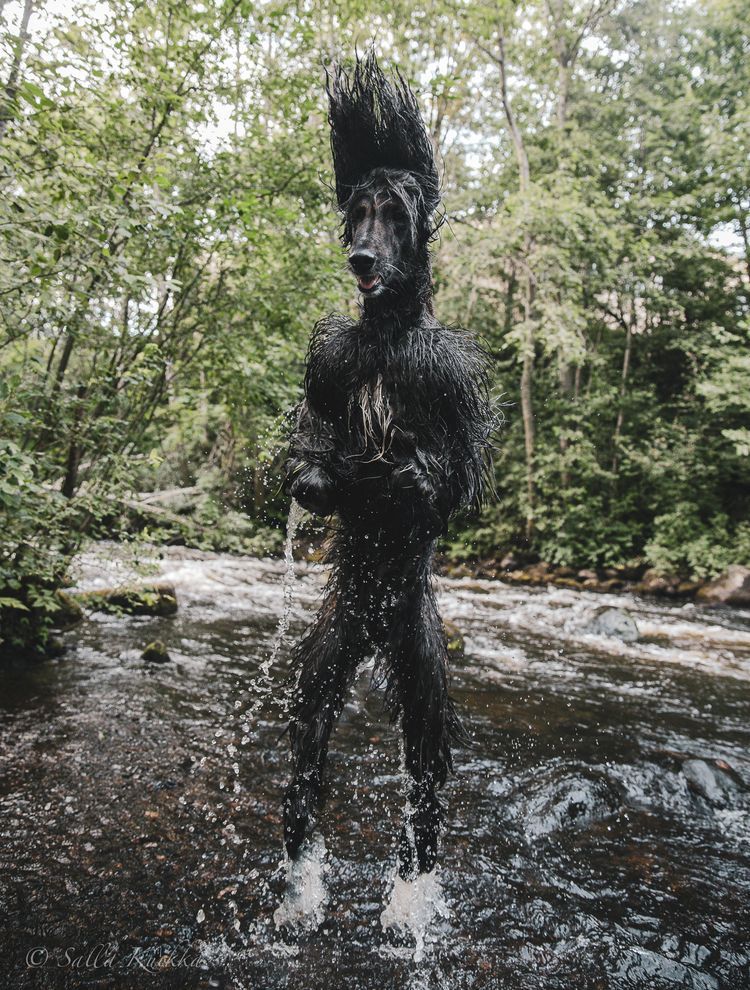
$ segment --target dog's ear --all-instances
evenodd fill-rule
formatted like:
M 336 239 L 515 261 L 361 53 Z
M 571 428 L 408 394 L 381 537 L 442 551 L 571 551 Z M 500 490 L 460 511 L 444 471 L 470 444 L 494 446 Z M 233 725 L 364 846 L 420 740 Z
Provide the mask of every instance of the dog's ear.
M 429 217 L 437 208 L 440 201 L 440 183 L 432 144 L 421 116 L 416 98 L 399 72 L 390 81 L 379 67 L 374 51 L 370 50 L 361 60 L 358 56 L 353 71 L 348 73 L 339 63 L 335 65 L 330 75 L 326 72 L 326 85 L 329 101 L 329 118 L 337 200 L 340 208 L 348 201 L 353 190 L 370 171 L 376 168 L 390 168 L 411 172 L 421 187 L 425 209 Z

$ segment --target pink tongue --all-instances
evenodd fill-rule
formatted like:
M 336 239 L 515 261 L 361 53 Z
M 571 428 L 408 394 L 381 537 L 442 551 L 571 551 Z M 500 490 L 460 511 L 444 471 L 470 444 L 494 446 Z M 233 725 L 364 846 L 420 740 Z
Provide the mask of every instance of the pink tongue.
M 365 278 L 360 279 L 360 283 L 361 287 L 368 290 L 374 286 L 377 280 L 377 276 L 369 279 L 363 279 Z

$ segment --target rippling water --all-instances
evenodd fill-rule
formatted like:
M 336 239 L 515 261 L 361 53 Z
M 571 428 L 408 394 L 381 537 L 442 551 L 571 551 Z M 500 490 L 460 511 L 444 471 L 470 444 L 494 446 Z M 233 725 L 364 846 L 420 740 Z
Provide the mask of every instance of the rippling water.
M 9 987 L 61 986 L 283 988 L 603 988 L 750 988 L 750 612 L 462 579 L 440 581 L 442 612 L 466 634 L 466 653 L 453 670 L 453 690 L 474 744 L 456 752 L 456 774 L 445 789 L 448 809 L 440 878 L 448 914 L 432 923 L 421 958 L 385 934 L 379 921 L 392 877 L 402 801 L 396 731 L 383 719 L 381 697 L 364 668 L 333 739 L 324 827 L 328 851 L 326 920 L 315 934 L 284 942 L 272 921 L 284 888 L 279 800 L 287 772 L 287 747 L 273 703 L 261 706 L 243 747 L 241 711 L 248 705 L 247 689 L 269 655 L 283 606 L 282 563 L 170 548 L 150 569 L 177 586 L 181 609 L 174 619 L 94 617 L 65 637 L 70 649 L 59 662 L 0 671 L 0 948 Z M 287 644 L 307 622 L 325 576 L 316 566 L 298 564 Z M 80 586 L 109 585 L 130 572 L 116 548 L 102 546 L 79 563 Z M 586 632 L 594 612 L 607 604 L 628 610 L 637 622 L 641 639 L 631 644 Z M 148 667 L 139 658 L 147 641 L 164 639 L 174 662 Z M 281 682 L 288 650 L 283 646 L 270 677 Z

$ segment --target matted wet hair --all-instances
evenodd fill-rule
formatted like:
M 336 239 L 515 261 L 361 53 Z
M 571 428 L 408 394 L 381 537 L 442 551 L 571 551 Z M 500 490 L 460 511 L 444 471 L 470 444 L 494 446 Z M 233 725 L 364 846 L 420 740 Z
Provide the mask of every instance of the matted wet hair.
M 425 225 L 440 203 L 440 183 L 432 144 L 422 119 L 416 98 L 398 70 L 390 80 L 379 67 L 375 54 L 371 49 L 362 59 L 357 56 L 353 71 L 348 72 L 338 63 L 327 77 L 327 86 L 336 195 L 340 210 L 345 209 L 353 193 L 361 188 L 368 174 L 377 168 L 409 173 L 417 182 L 421 195 L 419 199 Z

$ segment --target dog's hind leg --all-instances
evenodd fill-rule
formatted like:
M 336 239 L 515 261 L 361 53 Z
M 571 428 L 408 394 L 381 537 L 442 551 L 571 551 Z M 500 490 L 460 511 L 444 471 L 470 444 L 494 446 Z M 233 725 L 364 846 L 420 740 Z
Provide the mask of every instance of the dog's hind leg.
M 333 584 L 313 625 L 296 648 L 293 660 L 293 676 L 296 681 L 293 687 L 290 726 L 293 773 L 284 798 L 284 842 L 288 854 L 293 860 L 313 830 L 315 823 L 315 815 L 321 800 L 321 786 L 329 739 L 335 721 L 344 705 L 346 693 L 356 669 L 357 655 L 354 645 L 356 629 L 340 606 L 338 588 Z
M 452 766 L 450 742 L 460 731 L 457 717 L 447 690 L 447 642 L 432 591 L 424 586 L 409 596 L 396 624 L 397 640 L 391 639 L 391 684 L 388 691 L 400 710 L 403 735 L 405 768 L 411 780 L 405 821 L 399 843 L 399 873 L 405 880 L 433 870 L 437 858 L 438 838 L 442 820 L 442 808 L 436 792 L 442 787 Z

